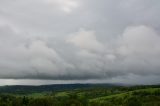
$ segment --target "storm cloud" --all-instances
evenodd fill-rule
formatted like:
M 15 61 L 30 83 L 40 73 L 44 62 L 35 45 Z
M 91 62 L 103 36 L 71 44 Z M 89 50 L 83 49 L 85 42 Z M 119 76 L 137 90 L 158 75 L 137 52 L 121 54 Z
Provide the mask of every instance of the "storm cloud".
M 152 83 L 159 83 L 160 79 L 160 36 L 160 11 L 159 13 L 160 5 L 160 1 L 154 0 L 122 0 L 118 1 L 108 0 L 99 0 L 101 1 L 93 0 L 1 0 L 0 3 L 0 79 L 27 79 L 50 80 L 75 81 L 89 81 L 96 80 L 98 82 L 118 82 L 118 81 L 134 83 L 140 83 L 137 81 L 141 79 L 141 83 L 146 83 L 146 81 Z M 133 81 L 134 77 L 137 80 Z

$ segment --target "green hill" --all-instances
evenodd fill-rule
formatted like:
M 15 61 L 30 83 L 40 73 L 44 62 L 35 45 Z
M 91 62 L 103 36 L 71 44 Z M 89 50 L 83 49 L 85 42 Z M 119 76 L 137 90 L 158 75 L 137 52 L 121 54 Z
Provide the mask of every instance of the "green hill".
M 89 100 L 91 101 L 89 101 L 91 105 L 102 106 L 160 106 L 160 88 L 150 88 L 148 89 L 144 89 L 131 91 L 123 93 L 111 95 L 97 98 L 91 99 Z

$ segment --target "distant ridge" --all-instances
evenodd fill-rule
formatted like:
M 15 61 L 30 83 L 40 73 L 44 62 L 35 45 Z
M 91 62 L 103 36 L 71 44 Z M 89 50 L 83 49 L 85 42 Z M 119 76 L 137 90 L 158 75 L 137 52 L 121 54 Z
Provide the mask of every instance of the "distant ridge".
M 8 86 L 9 85 L 5 86 L 1 86 L 0 89 L 0 93 L 9 93 L 20 92 L 24 93 L 22 92 L 31 92 L 29 91 L 33 92 L 37 92 L 50 91 L 54 91 L 69 90 L 82 88 L 86 88 L 101 87 L 108 87 L 121 86 L 118 84 L 54 84 L 50 85 L 42 85 L 36 86 L 32 85 L 34 86 L 30 85 L 16 85 L 10 86 L 12 85 Z
M 45 92 L 60 91 L 68 90 L 83 89 L 91 88 L 102 87 L 108 88 L 117 87 L 125 87 L 123 86 L 127 87 L 128 85 L 128 87 L 132 85 L 120 84 L 121 83 L 115 84 L 110 83 L 96 84 L 80 84 L 76 83 L 78 84 L 60 84 L 44 85 L 35 86 L 33 85 L 34 86 L 30 85 L 21 85 L 5 86 L 0 86 L 0 93 L 27 93 L 32 92 L 30 93 L 35 92 Z M 141 88 L 150 87 L 156 88 L 160 87 L 160 85 L 138 85 L 134 87 L 138 87 Z

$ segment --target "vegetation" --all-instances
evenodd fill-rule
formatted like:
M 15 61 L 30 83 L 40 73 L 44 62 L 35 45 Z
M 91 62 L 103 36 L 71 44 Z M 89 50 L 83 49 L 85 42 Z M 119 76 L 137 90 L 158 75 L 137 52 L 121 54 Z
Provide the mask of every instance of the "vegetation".
M 70 87 L 70 89 L 59 88 L 58 90 L 52 89 L 54 90 L 46 90 L 46 92 L 44 87 L 44 90 L 37 90 L 33 87 L 35 89 L 26 90 L 26 89 L 23 85 L 23 90 L 19 85 L 19 89 L 16 85 L 16 89 L 20 90 L 16 90 L 11 87 L 13 89 L 9 89 L 9 91 L 6 90 L 2 92 L 1 87 L 0 89 L 1 93 L 0 94 L 0 106 L 160 106 L 160 86 L 134 86 L 130 87 L 118 86 L 105 86 L 99 85 L 101 86 L 96 85 L 81 87 L 75 87 L 75 84 L 74 87 Z M 28 88 L 32 88 L 31 86 Z

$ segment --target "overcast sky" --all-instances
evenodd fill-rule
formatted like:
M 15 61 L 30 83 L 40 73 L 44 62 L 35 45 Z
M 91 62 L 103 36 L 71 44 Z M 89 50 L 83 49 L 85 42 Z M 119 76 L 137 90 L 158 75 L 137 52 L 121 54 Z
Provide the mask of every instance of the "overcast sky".
M 160 4 L 160 0 L 0 0 L 0 80 L 0 85 L 25 84 L 40 84 L 63 83 L 92 83 L 96 82 L 105 83 L 120 83 L 143 84 L 155 84 L 160 83 Z

